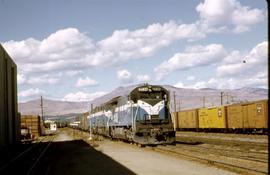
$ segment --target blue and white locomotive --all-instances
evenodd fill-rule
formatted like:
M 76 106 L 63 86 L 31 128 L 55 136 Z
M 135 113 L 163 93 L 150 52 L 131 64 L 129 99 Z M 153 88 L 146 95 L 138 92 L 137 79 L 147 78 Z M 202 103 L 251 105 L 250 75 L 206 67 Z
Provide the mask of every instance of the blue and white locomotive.
M 112 138 L 116 138 L 138 143 L 143 145 L 160 144 L 170 144 L 175 142 L 175 133 L 170 115 L 169 102 L 169 92 L 161 86 L 147 84 L 135 88 L 125 96 L 118 96 L 103 104 L 94 108 L 90 113 L 89 122 L 91 133 L 104 135 Z

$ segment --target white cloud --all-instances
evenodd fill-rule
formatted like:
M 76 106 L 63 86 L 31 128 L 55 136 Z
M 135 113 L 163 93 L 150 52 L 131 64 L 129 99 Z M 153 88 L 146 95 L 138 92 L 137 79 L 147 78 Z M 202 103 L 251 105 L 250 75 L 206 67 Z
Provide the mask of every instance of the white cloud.
M 236 89 L 244 87 L 250 87 L 263 88 L 267 89 L 268 87 L 268 76 L 266 73 L 260 72 L 258 73 L 248 77 L 243 78 L 241 77 L 236 76 L 230 77 L 225 77 L 219 78 L 221 77 L 210 78 L 209 80 L 203 81 L 198 81 L 194 83 L 190 84 L 185 84 L 181 82 L 179 82 L 173 86 L 180 88 L 185 88 L 198 89 L 205 88 L 224 89 Z
M 98 84 L 99 83 L 95 80 L 88 77 L 84 78 L 86 79 L 80 78 L 79 78 L 76 84 L 76 87 L 81 87 L 90 86 L 94 86 Z
M 38 72 L 48 72 L 58 70 L 69 70 L 73 71 L 74 69 L 86 67 L 85 63 L 82 62 L 82 59 L 89 53 L 93 52 L 95 47 L 90 38 L 84 34 L 79 32 L 77 28 L 65 28 L 57 31 L 41 41 L 31 38 L 25 40 L 19 41 L 15 41 L 11 40 L 3 43 L 3 45 L 12 58 L 14 59 L 18 66 L 19 72 L 25 74 L 30 74 Z
M 188 88 L 186 87 L 185 87 L 183 83 L 182 82 L 179 82 L 173 86 L 179 88 Z
M 184 84 L 183 82 L 179 82 L 174 86 L 184 88 L 197 88 L 195 89 L 204 88 L 212 88 L 223 89 L 225 88 L 230 89 L 234 89 L 244 87 L 268 88 L 268 73 L 267 68 L 268 68 L 267 64 L 268 58 L 268 41 L 265 41 L 258 44 L 248 53 L 242 53 L 239 51 L 235 50 L 230 53 L 226 56 L 225 56 L 223 60 L 217 68 L 217 72 L 214 77 L 213 77 L 208 80 L 200 81 L 190 84 Z
M 28 97 L 35 97 L 40 96 L 46 92 L 38 88 L 31 88 L 26 90 L 19 92 L 18 96 L 19 94 L 19 97 L 23 98 Z
M 71 71 L 67 71 L 64 73 L 68 76 L 72 76 L 70 77 L 81 74 L 83 72 L 80 70 L 69 70 Z
M 265 14 L 263 10 L 257 9 L 252 9 L 247 6 L 243 6 L 236 0 L 206 0 L 199 4 L 196 8 L 197 12 L 200 14 L 202 29 L 208 32 L 220 32 L 227 31 L 231 28 L 232 32 L 239 33 L 247 31 L 253 26 L 264 20 Z
M 194 46 L 186 48 L 185 52 L 181 53 L 177 53 L 172 57 L 166 61 L 157 66 L 154 70 L 157 76 L 157 79 L 160 80 L 164 78 L 164 76 L 165 76 L 174 71 L 181 70 L 185 70 L 201 66 L 205 66 L 221 61 L 226 54 L 226 50 L 224 48 L 221 44 L 209 44 L 211 45 L 203 46 Z
M 204 37 L 203 33 L 200 32 L 195 24 L 178 24 L 174 21 L 170 21 L 170 22 L 162 24 L 157 23 L 149 25 L 146 29 L 139 29 L 134 31 L 124 30 L 118 30 L 113 33 L 112 36 L 98 42 L 98 46 L 103 50 L 111 52 L 117 52 L 120 57 L 143 57 L 151 55 L 157 50 L 163 47 L 167 46 L 176 40 L 183 39 L 195 39 Z
M 155 53 L 160 49 L 169 45 L 176 40 L 185 39 L 196 39 L 204 37 L 203 33 L 199 31 L 196 24 L 179 24 L 174 21 L 171 21 L 163 24 L 155 23 L 144 28 L 132 31 L 126 30 L 117 30 L 109 37 L 94 43 L 92 41 L 89 37 L 75 28 L 68 28 L 59 30 L 40 41 L 33 38 L 29 38 L 21 41 L 7 41 L 2 44 L 18 65 L 22 68 L 22 72 L 26 73 L 39 72 L 44 72 L 56 70 L 68 70 L 72 71 L 79 68 L 85 68 L 93 66 L 105 66 L 119 64 L 127 61 L 131 59 L 137 59 L 149 57 Z
M 17 81 L 19 85 L 24 84 L 26 82 L 26 78 L 24 74 L 17 74 Z
M 94 48 L 94 46 L 90 38 L 84 34 L 79 32 L 78 29 L 74 28 L 65 28 L 67 29 L 62 29 L 52 34 L 47 38 L 42 41 L 40 47 L 40 52 L 42 53 L 46 53 L 50 54 L 52 60 L 53 59 L 57 59 L 58 57 L 59 56 L 63 58 L 63 56 L 69 56 L 66 58 L 72 59 L 76 59 L 76 57 L 71 57 L 72 54 L 72 56 L 76 56 L 77 54 L 81 54 L 81 52 L 86 52 L 87 54 L 88 50 L 90 50 Z M 58 54 L 61 53 L 61 56 Z M 75 53 L 78 52 L 80 53 Z
M 59 82 L 59 78 L 57 77 L 53 77 L 47 74 L 40 76 L 30 77 L 27 81 L 28 84 L 32 85 L 36 85 L 51 84 L 57 84 Z
M 128 70 L 124 69 L 122 70 L 117 71 L 117 78 L 123 83 L 127 83 L 125 84 L 132 83 L 133 82 L 133 78 L 132 75 Z
M 20 41 L 15 41 L 11 40 L 3 43 L 3 45 L 10 55 L 13 57 L 19 68 L 19 73 L 28 74 L 36 72 L 45 72 L 58 70 L 74 71 L 88 68 L 92 66 L 109 66 L 126 62 L 132 59 L 138 59 L 150 57 L 156 53 L 161 49 L 168 46 L 174 42 L 180 40 L 195 40 L 203 38 L 210 32 L 225 31 L 232 27 L 235 32 L 242 32 L 250 29 L 250 27 L 264 20 L 267 13 L 259 9 L 252 9 L 249 7 L 241 5 L 237 0 L 206 0 L 198 5 L 196 9 L 201 18 L 193 23 L 187 24 L 171 21 L 162 24 L 158 23 L 151 24 L 143 28 L 131 31 L 127 29 L 123 30 L 115 30 L 112 35 L 99 41 L 93 42 L 91 38 L 84 33 L 75 28 L 71 28 L 61 29 L 41 40 L 30 38 Z
M 196 77 L 194 76 L 188 76 L 187 79 L 188 81 L 192 81 L 196 79 Z
M 63 101 L 71 101 L 75 102 L 84 101 L 90 101 L 94 100 L 94 99 L 102 96 L 106 94 L 106 92 L 102 92 L 88 93 L 82 92 L 81 91 L 74 93 L 70 93 L 66 95 L 65 96 L 63 99 Z
M 223 64 L 218 67 L 217 70 L 217 74 L 219 77 L 232 76 L 249 77 L 259 72 L 267 72 L 268 51 L 268 41 L 263 41 L 265 42 L 260 43 L 253 48 L 248 54 L 242 54 L 238 51 L 234 51 L 229 55 L 225 58 Z
M 173 86 L 180 88 L 193 89 L 197 89 L 206 88 L 208 87 L 208 83 L 206 82 L 200 81 L 193 84 L 185 85 L 184 84 L 184 83 L 180 81 L 180 82 L 177 83 Z
M 151 80 L 150 76 L 148 75 L 138 75 L 137 78 L 139 82 L 150 82 Z
M 156 53 L 160 49 L 168 46 L 175 41 L 185 39 L 190 40 L 194 40 L 199 39 L 205 37 L 205 36 L 198 28 L 196 24 L 179 24 L 174 21 L 170 21 L 163 24 L 157 23 L 149 25 L 145 28 L 132 31 L 127 30 L 117 30 L 109 37 L 97 42 L 97 52 L 87 55 L 86 60 L 89 65 L 93 66 L 107 65 L 105 66 L 112 65 L 122 63 L 132 59 L 138 59 L 145 58 L 151 56 Z
M 133 59 L 139 59 L 151 56 L 162 48 L 169 46 L 172 42 L 183 39 L 190 39 L 194 40 L 204 37 L 203 33 L 199 31 L 196 24 L 179 24 L 174 21 L 170 21 L 163 24 L 158 23 L 152 24 L 144 28 L 132 31 L 126 30 L 115 30 L 111 36 L 94 43 L 91 38 L 86 35 L 75 28 L 71 28 L 61 29 L 41 40 L 30 38 L 19 41 L 15 41 L 11 40 L 3 43 L 4 47 L 17 64 L 18 68 L 18 73 L 28 77 L 30 84 L 41 81 L 35 77 L 36 73 L 44 73 L 48 74 L 57 71 L 66 72 L 68 76 L 79 74 L 81 70 L 88 69 L 94 66 L 110 66 L 123 63 Z M 20 83 L 25 83 L 26 80 L 21 79 L 24 77 L 20 77 Z M 57 80 L 50 80 L 49 83 L 53 83 Z M 130 82 L 133 80 L 129 79 L 123 82 Z

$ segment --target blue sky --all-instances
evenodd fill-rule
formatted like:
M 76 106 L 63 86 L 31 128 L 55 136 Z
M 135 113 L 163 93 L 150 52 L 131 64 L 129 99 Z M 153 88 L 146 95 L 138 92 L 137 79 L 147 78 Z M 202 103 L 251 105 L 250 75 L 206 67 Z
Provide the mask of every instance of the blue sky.
M 89 0 L 79 1 L 72 0 L 44 1 L 28 0 L 24 1 L 6 0 L 0 0 L 0 7 L 0 41 L 18 65 L 18 83 L 19 101 L 25 101 L 36 98 L 42 95 L 46 98 L 71 101 L 91 100 L 111 91 L 119 86 L 125 86 L 139 83 L 166 84 L 186 88 L 220 88 L 231 89 L 245 87 L 253 87 L 268 88 L 268 55 L 267 20 L 268 16 L 267 5 L 264 0 L 207 0 L 203 1 L 177 0 L 162 1 L 150 0 L 136 0 L 132 1 L 120 0 L 111 1 L 107 0 Z

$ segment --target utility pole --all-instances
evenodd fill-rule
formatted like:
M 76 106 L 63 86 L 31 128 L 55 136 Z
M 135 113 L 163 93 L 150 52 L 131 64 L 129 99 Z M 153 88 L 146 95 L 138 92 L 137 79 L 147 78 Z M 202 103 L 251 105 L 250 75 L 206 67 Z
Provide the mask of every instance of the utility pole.
M 234 98 L 231 94 L 230 98 L 231 96 L 231 102 L 233 103 L 234 102 Z
M 43 99 L 41 95 L 41 105 L 40 103 L 41 109 L 41 117 L 44 123 L 44 121 L 43 108 Z
M 205 108 L 205 96 L 203 96 L 203 108 Z
M 220 101 L 221 99 L 221 105 L 223 105 L 223 98 L 224 92 L 221 92 L 220 99 L 221 97 Z
M 226 104 L 229 104 L 228 97 L 229 99 L 228 95 L 229 97 L 228 93 L 227 91 L 226 96 L 226 101 L 227 99 Z
M 93 110 L 93 103 L 91 103 L 90 108 L 90 112 L 94 111 Z
M 178 111 L 182 110 L 181 109 L 181 99 L 179 99 Z

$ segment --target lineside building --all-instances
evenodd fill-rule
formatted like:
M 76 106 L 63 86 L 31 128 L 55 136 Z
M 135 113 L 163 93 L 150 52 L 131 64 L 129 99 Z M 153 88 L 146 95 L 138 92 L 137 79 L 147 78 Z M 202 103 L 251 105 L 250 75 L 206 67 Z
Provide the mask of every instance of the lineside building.
M 5 50 L 1 44 L 0 45 L 0 149 L 5 148 L 3 147 L 8 146 L 20 142 L 20 116 L 18 113 L 17 86 L 17 67 L 15 63 L 8 54 Z

